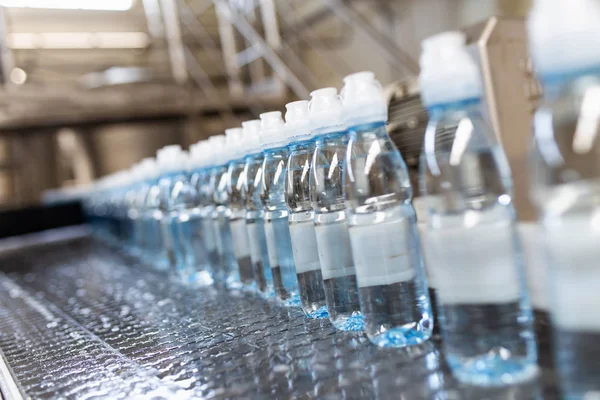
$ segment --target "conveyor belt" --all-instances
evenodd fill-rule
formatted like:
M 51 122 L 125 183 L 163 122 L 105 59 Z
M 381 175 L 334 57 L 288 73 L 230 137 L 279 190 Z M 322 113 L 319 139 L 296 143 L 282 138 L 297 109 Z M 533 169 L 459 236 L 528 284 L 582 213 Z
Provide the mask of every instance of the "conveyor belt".
M 44 245 L 22 247 L 6 252 L 0 261 L 0 349 L 20 394 L 34 398 L 85 398 L 108 397 L 139 398 L 188 397 L 227 399 L 233 398 L 358 399 L 557 399 L 552 371 L 545 369 L 539 381 L 516 387 L 501 389 L 478 389 L 461 386 L 454 381 L 443 364 L 437 340 L 409 350 L 377 349 L 362 334 L 336 333 L 328 321 L 305 319 L 299 310 L 286 309 L 248 294 L 229 293 L 222 289 L 185 287 L 84 236 L 65 239 L 64 231 L 57 231 L 60 241 L 46 240 Z

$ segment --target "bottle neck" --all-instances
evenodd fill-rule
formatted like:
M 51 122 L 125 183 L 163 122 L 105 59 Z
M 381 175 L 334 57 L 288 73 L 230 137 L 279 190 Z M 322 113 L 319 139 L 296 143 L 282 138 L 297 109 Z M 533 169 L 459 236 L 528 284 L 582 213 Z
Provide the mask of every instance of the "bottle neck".
M 481 98 L 472 98 L 452 102 L 428 106 L 427 109 L 431 119 L 442 119 L 448 117 L 452 117 L 463 114 L 467 114 L 473 112 L 481 112 Z
M 343 143 L 348 141 L 348 131 L 344 130 L 344 131 L 333 132 L 322 135 L 316 137 L 316 142 L 317 146 L 321 146 L 328 143 Z
M 283 147 L 278 147 L 265 150 L 264 155 L 265 158 L 278 157 L 285 157 L 289 154 L 287 146 Z
M 300 152 L 309 151 L 314 148 L 314 140 L 313 138 L 309 138 L 304 140 L 303 141 L 293 142 L 289 145 L 289 148 L 290 152 Z
M 175 178 L 187 179 L 188 175 L 188 172 L 183 170 L 179 170 L 177 171 L 172 171 L 166 172 L 161 175 L 160 179 L 177 179 Z
M 372 122 L 361 124 L 356 124 L 350 127 L 348 131 L 352 140 L 357 141 L 365 140 L 382 139 L 390 139 L 386 129 L 386 124 L 383 120 L 379 122 Z
M 254 163 L 262 163 L 264 156 L 262 152 L 257 152 L 248 155 L 244 158 L 245 162 L 247 165 L 251 165 Z
M 581 69 L 574 69 L 571 71 L 544 73 L 540 73 L 540 78 L 545 91 L 545 95 L 555 93 L 557 92 L 559 88 L 573 82 L 586 77 L 600 79 L 600 66 L 595 66 Z

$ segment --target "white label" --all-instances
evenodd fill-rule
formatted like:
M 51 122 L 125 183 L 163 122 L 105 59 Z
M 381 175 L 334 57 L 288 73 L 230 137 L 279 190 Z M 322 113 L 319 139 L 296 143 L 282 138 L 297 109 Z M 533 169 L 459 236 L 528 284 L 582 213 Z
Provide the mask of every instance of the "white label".
M 247 223 L 246 226 L 250 248 L 251 259 L 253 263 L 256 263 L 262 261 L 262 257 L 261 250 L 259 232 L 257 224 L 253 222 L 254 223 Z
M 600 331 L 600 269 L 598 265 L 600 258 L 600 226 L 597 215 L 576 217 L 565 217 L 559 221 L 550 221 L 544 225 L 546 233 L 547 248 L 553 264 L 553 295 L 550 300 L 554 322 L 561 328 L 594 332 Z
M 321 266 L 318 253 L 317 244 L 317 237 L 316 237 L 314 224 L 312 219 L 306 221 L 291 223 L 290 226 L 290 232 L 292 243 L 292 247 L 296 270 L 296 274 L 313 271 L 320 270 Z
M 237 259 L 241 259 L 250 256 L 250 247 L 247 234 L 246 227 L 245 219 L 238 218 L 230 221 L 232 236 L 234 247 L 234 252 Z
M 356 271 L 358 286 L 363 287 L 385 285 L 412 280 L 416 275 L 415 268 L 419 268 L 418 264 L 414 266 L 410 254 L 409 244 L 411 240 L 411 235 L 408 231 L 411 222 L 407 220 L 399 220 L 391 222 L 353 227 L 349 231 Z
M 543 236 L 541 230 L 535 223 L 529 222 L 523 222 L 519 224 L 519 231 L 526 265 L 528 286 L 532 304 L 536 309 L 548 310 L 547 277 L 547 264 L 544 259 L 543 246 Z
M 214 251 L 217 247 L 215 239 L 215 233 L 213 221 L 211 218 L 208 217 L 201 220 L 203 233 L 202 236 L 204 243 L 205 248 L 209 251 Z
M 429 261 L 432 257 L 427 254 L 431 246 L 426 245 L 427 237 L 426 233 L 427 227 L 425 223 L 418 222 L 417 226 L 420 238 L 421 245 L 424 264 L 428 280 L 428 287 L 433 288 L 437 288 L 437 278 L 435 275 L 435 270 L 429 266 L 430 261 Z
M 217 219 L 213 219 L 213 228 L 216 248 L 220 255 L 224 254 L 224 250 L 219 225 L 219 220 Z
M 501 303 L 517 301 L 520 293 L 519 266 L 515 245 L 518 239 L 515 234 L 511 221 L 502 221 L 497 223 L 477 225 L 469 228 L 426 230 L 424 244 L 426 248 L 428 267 L 434 277 L 440 299 L 443 304 L 472 304 Z
M 434 272 L 429 268 L 428 263 L 429 256 L 427 255 L 428 247 L 425 245 L 426 237 L 425 233 L 427 228 L 427 208 L 426 197 L 422 197 L 414 198 L 412 202 L 416 214 L 417 222 L 417 226 L 419 234 L 424 264 L 428 280 L 428 287 L 433 288 L 437 288 L 436 278 Z
M 320 225 L 316 227 L 316 234 L 318 243 L 319 257 L 321 265 L 323 279 L 328 279 L 353 275 L 356 273 L 353 260 L 347 221 L 344 220 L 338 223 L 325 225 Z
M 416 214 L 417 221 L 420 223 L 426 223 L 427 219 L 427 206 L 426 202 L 425 197 L 417 197 L 412 200 L 412 204 Z
M 272 221 L 265 220 L 265 232 L 267 244 L 268 253 L 269 261 L 271 268 L 279 267 L 277 247 L 277 243 L 276 239 L 273 225 Z
M 173 235 L 174 231 L 173 226 L 173 222 L 169 216 L 165 215 L 165 216 L 161 221 L 161 227 L 164 247 L 165 246 L 167 249 L 172 250 L 174 246 L 174 240 Z

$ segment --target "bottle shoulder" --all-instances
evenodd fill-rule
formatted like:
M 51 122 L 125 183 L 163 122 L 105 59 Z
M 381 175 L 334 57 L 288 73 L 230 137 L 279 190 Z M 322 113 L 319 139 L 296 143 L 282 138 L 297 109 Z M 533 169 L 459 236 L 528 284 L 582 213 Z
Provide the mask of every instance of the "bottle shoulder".
M 535 140 L 530 150 L 530 165 L 532 177 L 532 195 L 535 202 L 542 207 L 554 210 L 556 205 L 570 192 L 572 199 L 568 208 L 575 209 L 590 207 L 588 198 L 597 198 L 597 193 L 600 180 L 600 172 L 597 167 L 600 162 L 600 143 L 597 139 L 600 129 L 600 79 L 596 76 L 585 76 L 566 83 L 553 91 L 551 96 L 547 96 L 534 115 L 533 131 Z

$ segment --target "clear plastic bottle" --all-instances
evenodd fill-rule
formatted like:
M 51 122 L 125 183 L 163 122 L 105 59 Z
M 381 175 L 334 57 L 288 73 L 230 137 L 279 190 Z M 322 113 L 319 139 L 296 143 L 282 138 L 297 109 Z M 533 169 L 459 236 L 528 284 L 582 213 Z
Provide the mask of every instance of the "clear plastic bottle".
M 544 90 L 544 103 L 535 114 L 534 131 L 538 154 L 531 157 L 532 198 L 537 207 L 547 252 L 550 314 L 554 328 L 554 346 L 555 358 L 561 380 L 560 385 L 565 399 L 594 399 L 600 397 L 600 268 L 597 263 L 600 257 L 600 143 L 597 138 L 600 124 L 600 23 L 600 6 L 597 1 L 588 0 L 568 1 L 561 0 L 545 1 L 537 0 L 528 21 L 531 54 Z
M 134 221 L 134 255 L 141 258 L 145 252 L 149 226 L 145 217 L 145 200 L 156 176 L 156 161 L 152 158 L 144 158 L 136 167 L 136 175 L 140 181 L 134 198 L 132 207 L 136 214 L 130 216 Z
M 131 197 L 128 193 L 133 193 L 131 182 L 131 177 L 129 171 L 124 170 L 116 173 L 111 177 L 110 181 L 109 194 L 110 212 L 113 222 L 113 231 L 111 241 L 112 246 L 121 248 L 126 251 L 129 247 L 131 234 L 131 222 L 128 217 L 128 202 Z
M 406 165 L 386 131 L 387 105 L 380 85 L 375 79 L 373 73 L 365 72 L 346 76 L 342 96 L 343 111 L 350 136 L 346 157 L 345 192 L 352 252 L 355 264 L 366 333 L 372 342 L 383 347 L 401 347 L 420 343 L 430 338 L 432 329 L 431 309 L 416 223 L 415 212 L 411 204 L 412 192 Z
M 161 172 L 159 183 L 163 199 L 163 217 L 161 221 L 163 240 L 168 253 L 171 270 L 183 281 L 189 283 L 194 277 L 197 265 L 194 250 L 192 244 L 193 239 L 192 230 L 199 218 L 199 211 L 197 207 L 198 196 L 195 188 L 191 183 L 189 178 L 187 153 L 182 150 L 180 146 L 174 145 L 163 148 L 157 152 L 158 165 Z
M 213 200 L 215 207 L 213 215 L 217 246 L 220 259 L 220 265 L 219 274 L 220 280 L 226 284 L 230 289 L 241 289 L 241 284 L 239 274 L 239 269 L 236 256 L 230 222 L 231 214 L 229 207 L 229 195 L 228 190 L 230 178 L 228 164 L 228 155 L 226 147 L 226 139 L 225 135 L 219 135 L 210 137 L 211 151 L 214 151 L 214 166 L 211 173 L 211 185 L 213 188 Z
M 316 145 L 311 162 L 310 191 L 311 204 L 315 212 L 314 222 L 317 236 L 318 252 L 321 264 L 323 281 L 330 320 L 337 329 L 347 331 L 357 331 L 364 330 L 364 321 L 361 314 L 356 274 L 349 235 L 343 184 L 346 151 L 348 143 L 348 133 L 343 119 L 341 102 L 335 88 L 326 88 L 311 92 L 310 115 L 310 122 Z
M 261 113 L 261 129 L 260 140 L 264 156 L 263 166 L 262 193 L 262 200 L 265 212 L 264 216 L 267 244 L 275 291 L 277 298 L 287 306 L 300 306 L 300 301 L 292 248 L 289 224 L 289 211 L 287 207 L 285 196 L 285 184 L 289 152 L 287 146 L 287 142 L 284 131 L 284 123 L 280 112 Z
M 166 248 L 163 242 L 161 223 L 164 208 L 159 183 L 160 172 L 156 161 L 153 166 L 149 171 L 149 187 L 147 192 L 145 198 L 141 200 L 143 204 L 142 218 L 146 227 L 144 238 L 145 246 L 143 250 L 141 258 L 147 263 L 159 270 L 166 270 L 169 266 L 169 260 Z
M 273 279 L 269 259 L 264 223 L 264 211 L 261 198 L 262 186 L 262 170 L 264 157 L 260 147 L 260 134 L 261 124 L 260 120 L 250 120 L 242 123 L 244 133 L 245 163 L 243 185 L 246 212 L 245 216 L 247 233 L 251 252 L 251 257 L 256 285 L 258 289 L 265 298 L 274 297 Z
M 314 222 L 314 212 L 310 202 L 310 188 L 309 181 L 311 173 L 311 161 L 315 146 L 313 137 L 311 133 L 308 106 L 308 101 L 296 101 L 286 105 L 287 111 L 285 129 L 289 143 L 288 147 L 289 153 L 285 191 L 286 202 L 290 212 L 289 219 L 289 226 L 300 297 L 304 313 L 311 318 L 324 318 L 328 317 L 316 236 Z
M 214 220 L 213 222 L 214 204 L 213 198 L 214 192 L 214 186 L 211 181 L 213 174 L 212 150 L 210 147 L 209 141 L 205 140 L 196 144 L 191 151 L 195 166 L 190 179 L 198 194 L 198 204 L 200 215 L 200 225 L 198 233 L 199 237 L 196 245 L 196 251 L 206 256 L 205 263 L 205 267 L 199 269 L 208 271 L 212 282 L 215 278 L 215 274 L 220 270 L 220 259 L 217 241 Z M 204 256 L 198 256 L 199 261 L 204 259 Z
M 140 218 L 140 214 L 136 204 L 137 195 L 143 182 L 140 172 L 139 165 L 137 163 L 129 169 L 130 178 L 131 182 L 125 192 L 124 201 L 124 205 L 126 213 L 127 227 L 124 239 L 123 244 L 127 253 L 133 256 L 137 255 L 137 249 L 136 245 L 138 232 L 136 228 L 138 225 L 138 221 Z
M 245 215 L 245 200 L 244 181 L 245 177 L 244 172 L 245 164 L 243 150 L 243 132 L 242 128 L 233 128 L 225 130 L 229 162 L 228 165 L 228 201 L 230 224 L 235 254 L 239 270 L 239 277 L 242 284 L 247 289 L 253 291 L 256 287 L 254 281 L 254 273 L 251 258 L 251 253 L 246 226 Z
M 197 195 L 197 206 L 195 210 L 195 216 L 191 230 L 192 242 L 192 249 L 195 255 L 197 267 L 196 282 L 205 286 L 213 283 L 213 271 L 219 261 L 214 234 L 214 230 L 212 216 L 213 209 L 212 202 L 212 195 L 210 192 L 210 170 L 207 163 L 208 153 L 207 145 L 206 141 L 202 141 L 190 146 L 191 171 L 190 180 L 191 185 L 195 188 Z
M 429 110 L 430 119 L 425 136 L 421 167 L 422 190 L 427 209 L 426 245 L 430 272 L 434 270 L 437 286 L 438 306 L 442 316 L 441 327 L 446 359 L 453 373 L 460 381 L 477 385 L 494 386 L 531 380 L 537 373 L 537 358 L 532 313 L 528 298 L 522 252 L 516 226 L 516 215 L 512 202 L 512 182 L 507 160 L 493 130 L 482 115 L 482 100 L 483 92 L 479 70 L 465 47 L 465 34 L 458 32 L 446 32 L 423 41 L 421 84 L 423 102 Z

